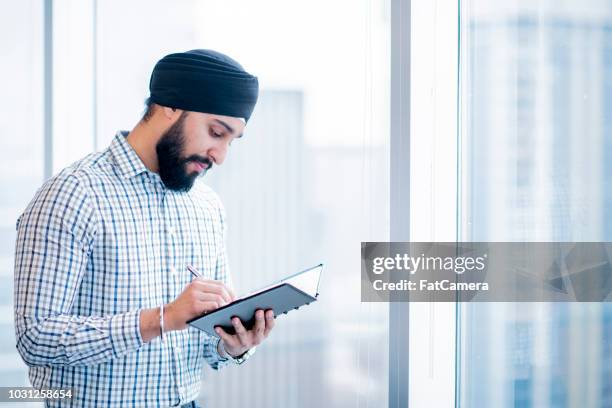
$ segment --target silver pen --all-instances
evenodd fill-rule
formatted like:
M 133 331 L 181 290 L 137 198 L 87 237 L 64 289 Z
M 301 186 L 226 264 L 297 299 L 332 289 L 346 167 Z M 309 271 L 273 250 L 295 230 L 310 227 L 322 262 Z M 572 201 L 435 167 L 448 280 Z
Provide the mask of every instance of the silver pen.
M 186 266 L 189 271 L 190 271 L 193 276 L 197 278 L 201 278 L 202 276 L 202 275 L 196 268 L 191 265 L 187 264 L 189 265 Z

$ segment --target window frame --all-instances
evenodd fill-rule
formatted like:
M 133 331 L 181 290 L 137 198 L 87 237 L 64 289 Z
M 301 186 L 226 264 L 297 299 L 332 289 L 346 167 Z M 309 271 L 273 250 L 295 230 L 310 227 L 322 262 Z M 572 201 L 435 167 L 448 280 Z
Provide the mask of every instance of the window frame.
M 459 142 L 459 2 L 452 0 L 433 0 L 429 2 L 412 2 L 408 0 L 391 0 L 391 136 L 390 169 L 391 173 L 390 210 L 390 241 L 435 242 L 456 242 L 458 226 Z M 389 338 L 389 407 L 424 406 L 457 407 L 456 385 L 457 381 L 457 303 L 398 303 L 390 303 Z M 420 103 L 411 104 L 412 97 Z

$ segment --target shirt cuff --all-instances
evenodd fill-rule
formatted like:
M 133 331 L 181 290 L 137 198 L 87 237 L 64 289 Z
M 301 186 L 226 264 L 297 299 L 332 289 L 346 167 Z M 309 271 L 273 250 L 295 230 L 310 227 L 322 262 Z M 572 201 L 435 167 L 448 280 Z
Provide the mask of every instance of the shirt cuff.
M 110 322 L 110 337 L 113 349 L 113 353 L 117 357 L 138 349 L 142 346 L 143 340 L 141 336 L 140 323 L 140 314 L 142 309 L 137 310 L 113 316 Z

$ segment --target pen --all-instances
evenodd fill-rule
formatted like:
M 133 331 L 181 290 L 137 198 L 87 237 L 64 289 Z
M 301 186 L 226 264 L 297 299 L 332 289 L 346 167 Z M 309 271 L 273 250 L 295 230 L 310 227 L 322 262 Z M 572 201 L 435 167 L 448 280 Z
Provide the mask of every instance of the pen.
M 191 273 L 194 277 L 199 278 L 197 277 L 202 277 L 202 275 L 196 268 L 191 265 L 187 265 L 186 267 Z

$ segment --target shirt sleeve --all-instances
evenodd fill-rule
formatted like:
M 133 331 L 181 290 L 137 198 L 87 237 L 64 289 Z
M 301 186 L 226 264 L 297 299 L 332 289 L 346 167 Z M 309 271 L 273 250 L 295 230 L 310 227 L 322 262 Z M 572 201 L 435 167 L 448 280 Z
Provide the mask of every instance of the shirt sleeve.
M 60 175 L 47 181 L 40 189 L 17 221 L 17 236 L 15 250 L 14 314 L 17 349 L 27 366 L 90 365 L 104 362 L 138 349 L 143 344 L 139 326 L 141 309 L 121 314 L 101 316 L 79 316 L 71 313 L 73 301 L 82 281 L 95 238 L 99 219 L 87 191 L 75 175 Z
M 217 207 L 219 236 L 217 258 L 215 270 L 215 280 L 220 280 L 224 282 L 227 287 L 234 288 L 232 282 L 227 255 L 227 230 L 226 215 L 224 207 L 219 198 L 217 196 Z M 234 360 L 222 357 L 218 351 L 219 338 L 207 335 L 206 346 L 204 349 L 204 357 L 208 364 L 214 369 L 218 369 L 235 361 Z

